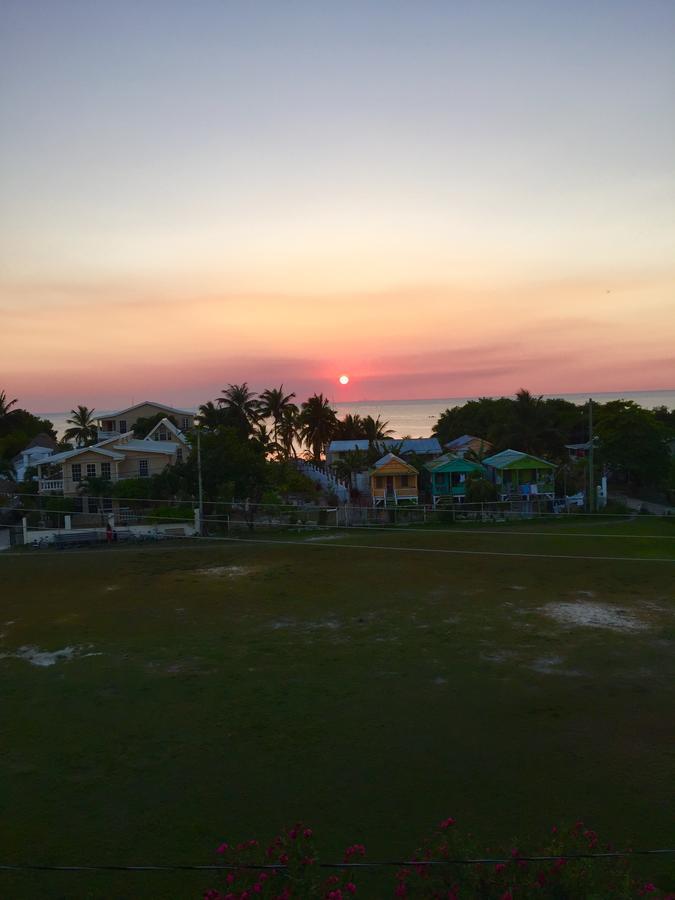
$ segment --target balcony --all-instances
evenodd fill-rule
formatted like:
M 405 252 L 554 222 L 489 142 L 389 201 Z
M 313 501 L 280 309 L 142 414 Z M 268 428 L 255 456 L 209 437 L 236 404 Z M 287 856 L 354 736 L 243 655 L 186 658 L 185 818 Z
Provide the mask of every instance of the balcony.
M 56 478 L 52 479 L 39 479 L 38 484 L 38 489 L 39 493 L 43 493 L 58 492 L 62 493 L 63 491 L 64 482 L 62 478 L 59 479 Z

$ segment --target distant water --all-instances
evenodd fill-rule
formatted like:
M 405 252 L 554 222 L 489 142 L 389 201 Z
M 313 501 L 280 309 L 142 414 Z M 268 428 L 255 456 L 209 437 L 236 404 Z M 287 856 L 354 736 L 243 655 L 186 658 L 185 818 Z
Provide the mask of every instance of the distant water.
M 479 397 L 463 397 L 459 398 L 373 401 L 335 404 L 341 417 L 348 413 L 354 414 L 377 416 L 388 422 L 396 437 L 408 435 L 415 437 L 426 437 L 431 435 L 431 429 L 445 409 L 460 406 Z M 660 391 L 616 392 L 600 392 L 592 394 L 594 400 L 602 403 L 618 399 L 632 400 L 648 409 L 664 405 L 671 409 L 675 408 L 675 390 L 659 390 Z M 590 394 L 565 394 L 543 395 L 547 398 L 561 398 L 580 405 L 587 403 Z
M 478 397 L 455 398 L 369 401 L 334 404 L 341 417 L 348 413 L 379 417 L 388 422 L 396 437 L 408 435 L 415 437 L 429 436 L 433 426 L 445 409 L 459 406 Z M 648 409 L 658 406 L 664 405 L 671 409 L 675 408 L 675 390 L 657 390 L 659 391 L 617 392 L 599 392 L 592 395 L 597 402 L 604 402 L 619 399 L 632 400 Z M 67 429 L 66 420 L 71 414 L 67 412 L 37 413 L 37 415 L 51 420 L 60 436 Z M 575 393 L 565 394 L 544 395 L 548 398 L 561 398 L 580 405 L 587 402 L 589 394 Z

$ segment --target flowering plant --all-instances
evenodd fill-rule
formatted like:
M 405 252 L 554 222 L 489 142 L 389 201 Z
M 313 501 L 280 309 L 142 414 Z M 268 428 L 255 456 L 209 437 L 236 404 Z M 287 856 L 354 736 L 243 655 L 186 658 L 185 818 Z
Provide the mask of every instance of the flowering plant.
M 654 883 L 636 880 L 630 873 L 630 857 L 600 856 L 602 852 L 613 852 L 614 848 L 600 842 L 599 835 L 580 821 L 565 829 L 554 826 L 546 843 L 535 851 L 526 851 L 516 844 L 505 849 L 479 848 L 470 835 L 463 835 L 451 816 L 441 822 L 404 865 L 392 870 L 392 884 L 388 896 L 413 900 L 460 900 L 480 897 L 486 900 L 594 900 L 611 897 L 617 900 L 645 897 L 649 900 L 675 900 L 675 894 L 662 891 Z M 343 868 L 319 865 L 313 842 L 313 830 L 299 822 L 274 838 L 264 851 L 256 840 L 232 845 L 223 843 L 216 849 L 222 863 L 224 886 L 206 891 L 203 900 L 254 900 L 259 897 L 271 900 L 349 900 L 359 892 L 355 867 L 367 853 L 363 844 L 352 844 L 344 851 Z

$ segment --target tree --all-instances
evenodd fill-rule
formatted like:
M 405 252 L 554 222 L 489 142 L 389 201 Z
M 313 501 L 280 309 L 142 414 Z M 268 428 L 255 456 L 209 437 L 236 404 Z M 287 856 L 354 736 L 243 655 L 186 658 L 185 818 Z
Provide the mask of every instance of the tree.
M 346 414 L 343 419 L 337 421 L 333 437 L 342 440 L 357 440 L 366 438 L 366 434 L 362 418 L 357 414 Z
M 97 428 L 93 416 L 94 410 L 82 405 L 78 405 L 77 409 L 71 409 L 71 418 L 65 420 L 71 427 L 65 431 L 64 436 L 66 440 L 74 440 L 78 448 L 91 445 L 97 441 Z
M 201 428 L 211 431 L 215 431 L 225 423 L 226 417 L 226 410 L 221 407 L 217 407 L 211 400 L 199 407 L 199 412 L 197 419 Z
M 330 406 L 329 400 L 321 393 L 312 395 L 309 399 L 302 404 L 299 420 L 301 438 L 310 450 L 315 461 L 319 461 L 334 433 L 337 421 L 336 411 Z
M 259 405 L 256 394 L 249 389 L 248 382 L 240 384 L 229 384 L 227 388 L 221 392 L 223 396 L 216 401 L 232 414 L 232 420 L 237 422 L 240 428 L 248 434 L 252 433 L 253 427 L 260 418 Z
M 377 441 L 383 440 L 393 435 L 393 430 L 388 428 L 388 422 L 382 421 L 379 415 L 375 418 L 369 415 L 362 419 L 362 424 L 365 438 L 371 443 Z
M 284 410 L 281 417 L 278 428 L 278 443 L 283 457 L 287 460 L 293 457 L 297 456 L 296 447 L 296 443 L 299 439 L 299 412 L 298 407 L 294 404 L 289 404 Z
M 258 403 L 258 413 L 261 418 L 271 418 L 273 423 L 272 433 L 274 442 L 278 442 L 278 432 L 280 423 L 284 415 L 285 410 L 292 407 L 297 408 L 291 401 L 296 397 L 295 393 L 284 394 L 283 384 L 278 388 L 267 389 L 261 393 Z
M 3 418 L 9 415 L 12 408 L 18 403 L 18 399 L 16 398 L 9 400 L 4 389 L 0 393 L 0 418 Z
M 240 431 L 233 427 L 224 427 L 215 432 L 201 434 L 202 479 L 205 496 L 212 499 L 234 500 L 259 499 L 266 487 L 269 464 L 265 461 L 265 452 L 257 440 L 243 438 Z M 197 454 L 193 452 L 182 468 L 188 484 L 195 495 L 197 491 Z
M 668 432 L 652 413 L 632 401 L 618 400 L 595 406 L 596 429 L 599 440 L 598 457 L 614 474 L 639 486 L 658 486 L 667 480 L 670 468 L 670 456 L 667 442 Z
M 339 477 L 346 481 L 350 491 L 353 484 L 353 476 L 358 473 L 364 471 L 368 466 L 368 456 L 366 452 L 358 450 L 347 452 L 333 464 L 333 469 Z
M 473 472 L 468 474 L 466 481 L 466 503 L 492 502 L 498 500 L 498 492 L 496 486 L 490 481 L 480 472 Z

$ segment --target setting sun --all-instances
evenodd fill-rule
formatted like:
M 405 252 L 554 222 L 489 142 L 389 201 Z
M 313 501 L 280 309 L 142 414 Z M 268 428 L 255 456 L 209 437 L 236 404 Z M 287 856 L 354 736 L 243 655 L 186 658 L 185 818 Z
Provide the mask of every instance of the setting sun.
M 339 377 L 339 381 L 341 385 L 347 385 L 349 382 L 349 377 L 344 374 Z

